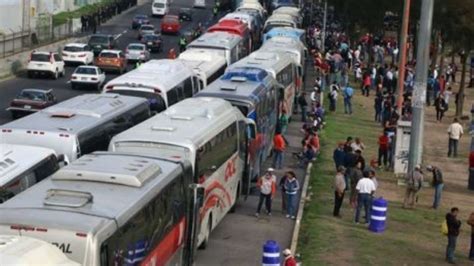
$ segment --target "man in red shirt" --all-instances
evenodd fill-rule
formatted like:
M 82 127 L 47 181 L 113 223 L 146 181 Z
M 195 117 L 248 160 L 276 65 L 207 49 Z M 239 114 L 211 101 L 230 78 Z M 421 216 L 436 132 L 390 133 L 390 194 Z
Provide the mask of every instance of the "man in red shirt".
M 379 136 L 378 142 L 379 146 L 378 155 L 378 166 L 381 167 L 382 165 L 382 159 L 384 167 L 387 167 L 388 154 L 389 144 L 389 138 L 386 133 L 385 130 L 381 136 Z
M 274 137 L 273 142 L 273 151 L 274 155 L 273 160 L 273 168 L 280 169 L 282 169 L 283 159 L 283 155 L 286 148 L 286 144 L 285 140 L 282 135 L 281 132 L 277 132 Z
M 296 260 L 289 249 L 285 249 L 283 252 L 284 258 L 284 266 L 296 266 L 297 264 Z

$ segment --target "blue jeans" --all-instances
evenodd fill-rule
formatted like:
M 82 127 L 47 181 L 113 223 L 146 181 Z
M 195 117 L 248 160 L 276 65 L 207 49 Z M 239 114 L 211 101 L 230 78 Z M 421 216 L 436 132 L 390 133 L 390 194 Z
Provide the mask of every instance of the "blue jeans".
M 434 187 L 435 189 L 434 198 L 433 207 L 434 209 L 438 208 L 438 207 L 440 203 L 441 196 L 444 185 L 445 184 L 439 184 Z
M 457 236 L 449 235 L 448 236 L 448 244 L 446 250 L 446 259 L 449 261 L 454 261 L 454 254 L 456 246 Z
M 286 194 L 287 196 L 287 214 L 293 217 L 294 216 L 296 215 L 296 204 L 297 194 Z
M 345 113 L 348 114 L 352 114 L 352 107 L 351 98 L 349 98 L 345 97 L 344 100 L 344 105 Z
M 367 193 L 359 193 L 358 196 L 357 206 L 355 218 L 355 222 L 357 223 L 359 222 L 360 212 L 361 208 L 364 207 L 365 215 L 365 219 L 366 223 L 369 223 L 370 219 L 371 196 L 371 195 Z
M 273 167 L 277 169 L 281 169 L 282 168 L 283 160 L 283 151 L 273 150 L 274 154 L 273 161 Z
M 449 138 L 448 155 L 449 158 L 453 153 L 454 157 L 457 157 L 457 153 L 459 140 L 454 139 L 450 138 Z
M 306 106 L 301 106 L 301 112 L 302 122 L 306 122 L 306 112 L 307 114 Z

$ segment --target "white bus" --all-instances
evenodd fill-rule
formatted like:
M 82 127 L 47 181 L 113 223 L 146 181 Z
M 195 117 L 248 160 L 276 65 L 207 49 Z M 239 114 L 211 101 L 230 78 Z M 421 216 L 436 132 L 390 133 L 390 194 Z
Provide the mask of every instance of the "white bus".
M 57 158 L 55 151 L 50 149 L 39 147 L 19 145 L 0 144 L 0 204 L 11 198 L 15 195 L 23 191 L 54 173 L 59 169 L 59 158 Z
M 243 68 L 260 69 L 267 71 L 284 89 L 278 93 L 280 93 L 279 98 L 285 99 L 280 104 L 279 112 L 280 114 L 284 108 L 290 116 L 293 112 L 294 101 L 296 96 L 296 89 L 298 86 L 296 77 L 297 75 L 297 70 L 293 60 L 289 55 L 283 52 L 273 51 L 264 52 L 262 49 L 254 52 L 248 56 L 229 67 L 228 70 Z
M 195 181 L 205 188 L 204 206 L 199 212 L 201 225 L 198 229 L 198 244 L 205 248 L 208 242 L 210 233 L 224 217 L 236 204 L 241 193 L 248 195 L 250 187 L 251 178 L 248 172 L 249 167 L 247 146 L 251 136 L 247 136 L 248 131 L 255 131 L 254 122 L 246 118 L 239 110 L 224 99 L 203 97 L 184 100 L 163 112 L 113 138 L 109 150 L 124 153 L 133 153 L 170 159 L 190 161 L 193 167 Z
M 302 16 L 300 12 L 300 9 L 296 7 L 287 6 L 283 6 L 273 10 L 272 15 L 280 14 L 284 14 L 289 15 L 298 23 L 298 27 L 301 27 L 302 20 Z
M 245 52 L 247 49 L 242 37 L 235 34 L 220 31 L 218 32 L 209 32 L 202 35 L 197 39 L 191 42 L 187 47 L 187 49 L 204 49 L 208 50 L 217 51 L 226 58 L 227 66 L 237 61 L 247 55 Z
M 193 69 L 193 70 L 199 78 L 201 83 L 200 86 L 202 89 L 215 80 L 221 76 L 225 71 L 227 64 L 225 57 L 217 52 L 209 50 L 203 49 L 191 49 L 183 52 L 179 55 L 179 59 L 182 59 L 184 63 Z
M 79 264 L 88 266 L 123 265 L 191 265 L 195 243 L 195 227 L 204 190 L 194 185 L 191 166 L 186 162 L 179 162 L 143 156 L 101 152 L 97 152 L 83 156 L 60 170 L 50 177 L 6 202 L 0 206 L 0 235 L 18 235 L 40 239 L 58 247 L 69 259 Z
M 186 98 L 191 97 L 201 89 L 199 85 L 199 80 L 193 69 L 187 66 L 183 60 L 178 60 L 163 59 L 159 60 L 151 60 L 143 64 L 138 68 L 109 81 L 104 87 L 103 93 L 116 93 L 124 95 L 146 98 L 150 106 L 150 110 L 155 113 L 159 113 L 168 107 Z
M 0 143 L 27 145 L 49 148 L 54 150 L 59 155 L 63 155 L 67 161 L 71 162 L 83 155 L 98 150 L 106 150 L 110 139 L 115 135 L 137 124 L 150 117 L 150 112 L 147 101 L 143 98 L 123 96 L 116 94 L 84 94 L 62 102 L 25 117 L 0 126 Z
M 27 266 L 48 265 L 79 266 L 80 264 L 69 259 L 56 246 L 41 240 L 29 237 L 6 235 L 0 235 L 0 261 L 2 265 L 16 265 Z

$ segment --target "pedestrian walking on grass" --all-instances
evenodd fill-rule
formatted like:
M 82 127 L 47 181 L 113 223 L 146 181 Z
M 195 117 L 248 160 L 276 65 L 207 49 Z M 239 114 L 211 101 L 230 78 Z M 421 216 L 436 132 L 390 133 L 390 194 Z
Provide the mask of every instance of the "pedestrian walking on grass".
M 287 213 L 286 217 L 289 218 L 294 219 L 296 218 L 297 200 L 297 194 L 300 188 L 300 186 L 295 174 L 291 171 L 287 172 L 289 173 L 287 180 L 285 182 L 284 187 L 287 198 Z
M 334 151 L 333 154 L 333 158 L 335 165 L 336 172 L 339 168 L 339 167 L 344 165 L 345 155 L 344 146 L 344 142 L 340 142 L 339 141 L 338 146 Z
M 259 217 L 262 205 L 265 200 L 265 205 L 267 212 L 268 215 L 271 215 L 272 201 L 274 196 L 276 192 L 276 181 L 272 173 L 272 171 L 267 171 L 267 172 L 264 176 L 260 177 L 258 181 L 257 182 L 257 186 L 260 190 L 259 202 L 258 203 L 257 211 L 255 215 L 257 217 Z
M 472 212 L 467 222 L 471 227 L 471 243 L 470 248 L 469 259 L 472 261 L 474 261 L 474 212 Z
M 433 209 L 437 209 L 439 206 L 441 198 L 442 191 L 444 186 L 443 177 L 442 171 L 437 167 L 435 166 L 428 165 L 427 167 L 427 171 L 431 172 L 433 176 L 432 183 L 433 186 L 435 190 L 434 197 L 433 205 Z
M 372 196 L 376 190 L 374 182 L 367 176 L 364 176 L 358 181 L 356 186 L 357 194 L 357 205 L 355 217 L 355 223 L 359 223 L 360 212 L 362 207 L 364 207 L 365 215 L 365 223 L 368 224 L 370 220 L 370 211 L 372 200 Z
M 455 264 L 454 257 L 455 250 L 456 246 L 457 238 L 459 234 L 461 225 L 461 222 L 457 217 L 459 210 L 457 207 L 453 207 L 450 212 L 446 214 L 446 221 L 448 229 L 448 244 L 446 250 L 446 258 L 447 262 L 451 264 Z
M 449 136 L 448 155 L 448 157 L 452 157 L 450 156 L 453 155 L 453 157 L 457 157 L 458 144 L 463 134 L 464 134 L 462 125 L 459 122 L 458 118 L 454 118 L 453 123 L 449 126 L 447 131 Z
M 296 260 L 289 249 L 285 249 L 282 253 L 283 253 L 284 259 L 284 265 L 282 266 L 297 266 L 297 264 Z
M 340 213 L 340 209 L 342 205 L 344 197 L 346 187 L 345 176 L 345 167 L 343 166 L 339 166 L 337 170 L 337 172 L 334 179 L 335 201 L 333 213 L 334 218 L 335 217 L 341 217 Z
M 286 149 L 286 142 L 281 132 L 277 131 L 274 137 L 273 142 L 273 154 L 274 152 L 273 159 L 273 168 L 280 169 L 282 169 L 283 164 L 284 152 Z
M 352 114 L 352 104 L 353 88 L 352 88 L 348 86 L 346 87 L 345 88 L 343 92 L 344 94 L 344 104 L 345 114 Z
M 447 109 L 446 100 L 445 102 L 443 94 L 439 94 L 436 98 L 434 102 L 434 104 L 436 111 L 436 118 L 438 123 L 442 122 L 442 118 L 444 117 L 444 114 Z
M 379 168 L 382 168 L 382 162 L 384 167 L 387 169 L 388 165 L 388 156 L 389 144 L 390 140 L 387 134 L 388 133 L 384 131 L 382 135 L 379 136 L 378 143 L 379 146 L 378 151 L 378 164 Z
M 407 173 L 406 184 L 406 192 L 405 194 L 403 208 L 407 208 L 408 206 L 412 209 L 415 205 L 415 202 L 417 195 L 420 190 L 422 186 L 423 180 L 423 174 L 421 171 L 421 167 L 420 165 L 416 165 L 414 171 L 408 174 Z

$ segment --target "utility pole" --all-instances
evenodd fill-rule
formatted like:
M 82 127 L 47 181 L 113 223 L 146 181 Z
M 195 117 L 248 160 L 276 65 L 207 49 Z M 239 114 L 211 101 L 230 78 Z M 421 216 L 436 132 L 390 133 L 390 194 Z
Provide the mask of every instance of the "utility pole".
M 414 169 L 416 165 L 421 163 L 423 144 L 424 122 L 424 109 L 426 98 L 427 74 L 428 76 L 430 42 L 431 38 L 432 21 L 434 4 L 434 0 L 422 0 L 420 27 L 420 31 L 418 35 L 418 47 L 416 65 L 416 79 L 412 98 L 413 114 L 411 135 L 409 152 L 408 173 L 411 173 Z
M 323 27 L 321 35 L 322 33 L 322 38 L 321 42 L 322 46 L 321 50 L 324 52 L 322 54 L 324 58 L 325 46 L 326 33 L 327 21 L 327 0 L 325 0 L 324 8 L 324 12 Z
M 411 0 L 404 0 L 404 8 L 403 19 L 402 24 L 401 37 L 399 41 L 399 67 L 398 74 L 399 72 L 398 85 L 398 94 L 397 105 L 398 113 L 401 114 L 402 106 L 403 102 L 404 86 L 406 68 L 407 50 L 407 40 L 410 12 Z

